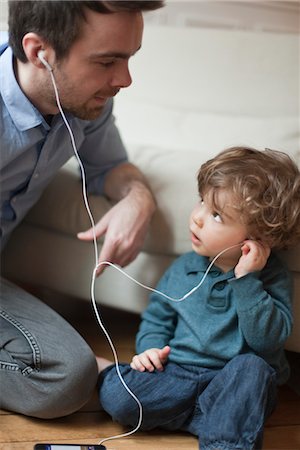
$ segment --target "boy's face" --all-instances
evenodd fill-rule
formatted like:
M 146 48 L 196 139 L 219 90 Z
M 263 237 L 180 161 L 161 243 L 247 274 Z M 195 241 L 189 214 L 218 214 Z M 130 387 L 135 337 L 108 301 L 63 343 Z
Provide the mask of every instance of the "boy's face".
M 219 206 L 217 211 L 212 207 L 211 194 L 209 191 L 200 201 L 195 207 L 190 216 L 190 229 L 192 245 L 193 250 L 199 255 L 206 256 L 211 260 L 221 252 L 229 247 L 236 245 L 236 247 L 227 251 L 218 258 L 215 264 L 226 271 L 229 270 L 235 266 L 241 254 L 241 246 L 237 245 L 243 242 L 247 237 L 247 229 L 241 222 L 238 212 L 233 208 L 234 200 L 232 195 L 224 190 L 218 191 L 217 202 Z
M 80 35 L 71 48 L 67 56 L 57 62 L 55 53 L 51 47 L 47 49 L 47 60 L 53 68 L 53 72 L 57 83 L 62 106 L 64 110 L 71 113 L 75 116 L 85 120 L 93 120 L 100 115 L 108 99 L 116 95 L 121 88 L 128 87 L 132 81 L 128 66 L 129 58 L 137 52 L 141 45 L 143 29 L 143 20 L 141 12 L 121 12 L 109 14 L 102 14 L 86 9 L 86 21 L 83 21 Z M 45 84 L 40 86 L 41 98 L 44 102 L 42 110 L 50 113 L 57 112 L 56 102 L 49 74 L 46 73 Z

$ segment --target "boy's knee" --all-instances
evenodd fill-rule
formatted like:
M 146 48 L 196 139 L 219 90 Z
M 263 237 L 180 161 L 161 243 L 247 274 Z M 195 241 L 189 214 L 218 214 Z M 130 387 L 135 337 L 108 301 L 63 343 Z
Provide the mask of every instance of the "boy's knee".
M 248 384 L 261 385 L 261 387 L 271 384 L 276 385 L 276 373 L 274 369 L 262 358 L 254 354 L 242 354 L 244 355 L 239 355 L 232 359 L 228 364 L 228 369 L 230 369 L 231 373 L 236 373 L 237 378 L 241 374 Z
M 234 366 L 239 370 L 248 370 L 250 371 L 255 370 L 270 371 L 271 368 L 265 360 L 258 356 L 254 354 L 240 354 L 242 355 L 238 355 L 231 360 L 227 365 Z
M 114 420 L 124 425 L 133 426 L 137 424 L 139 413 L 139 409 L 136 401 L 132 397 L 123 385 L 118 376 L 115 366 L 112 366 L 108 368 L 100 379 L 99 390 L 99 399 L 102 407 Z

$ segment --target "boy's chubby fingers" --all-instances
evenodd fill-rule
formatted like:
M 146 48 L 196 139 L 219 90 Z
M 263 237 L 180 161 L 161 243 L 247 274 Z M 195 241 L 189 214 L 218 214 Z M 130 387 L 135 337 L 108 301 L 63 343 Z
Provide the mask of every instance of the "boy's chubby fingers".
M 131 368 L 138 371 L 143 372 L 145 371 L 145 368 L 141 362 L 139 358 L 139 355 L 135 355 L 132 359 L 132 360 L 130 364 Z
M 142 372 L 145 371 L 145 368 L 141 365 L 138 363 L 136 363 L 133 359 L 130 364 L 130 367 L 134 370 Z
M 147 371 L 152 372 L 155 370 L 156 366 L 156 361 L 155 352 L 154 352 L 151 350 L 146 350 L 145 352 L 140 355 L 140 360 L 143 365 Z
M 152 352 L 152 354 L 150 355 L 148 355 L 154 368 L 158 370 L 158 371 L 162 371 L 163 369 L 163 364 L 160 358 L 159 352 Z
M 164 347 L 159 351 L 160 360 L 163 362 L 165 362 L 168 358 L 171 351 L 170 345 L 169 347 L 168 345 Z
M 170 348 L 166 347 L 162 349 L 150 349 L 140 354 L 134 356 L 130 365 L 132 369 L 142 372 L 146 370 L 152 373 L 155 369 L 159 371 L 163 371 L 164 367 L 163 366 L 170 352 Z
M 145 351 L 144 353 L 137 355 L 134 356 L 132 360 L 131 367 L 138 371 L 143 372 L 146 370 L 150 372 L 154 372 L 154 368 L 151 362 L 146 353 Z

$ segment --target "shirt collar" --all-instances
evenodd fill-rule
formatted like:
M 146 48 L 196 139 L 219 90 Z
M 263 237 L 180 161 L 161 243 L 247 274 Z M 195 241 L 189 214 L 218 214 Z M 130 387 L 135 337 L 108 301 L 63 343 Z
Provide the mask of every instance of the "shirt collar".
M 21 89 L 15 77 L 13 66 L 13 56 L 11 48 L 9 46 L 0 57 L 0 73 L 1 75 L 0 90 L 3 100 L 10 115 L 17 128 L 21 131 L 25 131 L 29 129 L 33 128 L 42 124 L 46 130 L 50 128 L 42 116 L 25 95 Z
M 186 274 L 197 273 L 205 273 L 210 263 L 210 261 L 208 257 L 199 255 L 198 254 L 194 252 L 190 252 L 189 256 L 190 257 L 186 259 L 185 266 Z M 210 270 L 209 273 L 216 277 L 222 275 L 223 279 L 232 278 L 233 274 L 233 269 L 228 272 L 224 274 L 223 273 L 217 266 L 213 265 Z
M 194 252 L 190 252 L 189 257 L 186 261 L 185 267 L 186 271 L 187 274 L 192 273 L 204 272 L 206 271 L 208 267 L 210 262 L 208 258 L 204 256 L 198 255 L 198 254 Z

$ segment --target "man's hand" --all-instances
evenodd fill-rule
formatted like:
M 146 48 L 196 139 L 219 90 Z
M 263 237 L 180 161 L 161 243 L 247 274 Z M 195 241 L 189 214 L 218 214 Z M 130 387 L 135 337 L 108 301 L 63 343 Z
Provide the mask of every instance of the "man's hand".
M 237 265 L 234 270 L 236 278 L 239 278 L 251 272 L 262 270 L 266 264 L 267 261 L 270 254 L 270 248 L 265 244 L 261 242 L 250 240 L 246 240 L 243 244 L 241 248 L 242 254 Z
M 140 354 L 134 356 L 130 365 L 132 369 L 142 372 L 146 371 L 153 372 L 155 369 L 159 371 L 163 371 L 163 367 L 167 360 L 171 350 L 169 346 L 165 346 L 165 347 L 161 349 L 155 348 L 151 348 Z
M 99 221 L 95 226 L 95 232 L 97 239 L 105 234 L 105 239 L 99 257 L 99 262 L 108 261 L 121 266 L 125 266 L 134 260 L 139 252 L 144 242 L 150 221 L 156 207 L 153 196 L 142 175 L 134 165 L 127 163 L 112 170 L 112 174 L 107 176 L 106 187 L 107 196 L 113 200 L 119 200 Z M 79 239 L 89 241 L 93 240 L 93 231 L 91 227 L 90 229 L 77 235 Z M 102 264 L 97 271 L 97 276 L 105 269 L 106 265 Z

